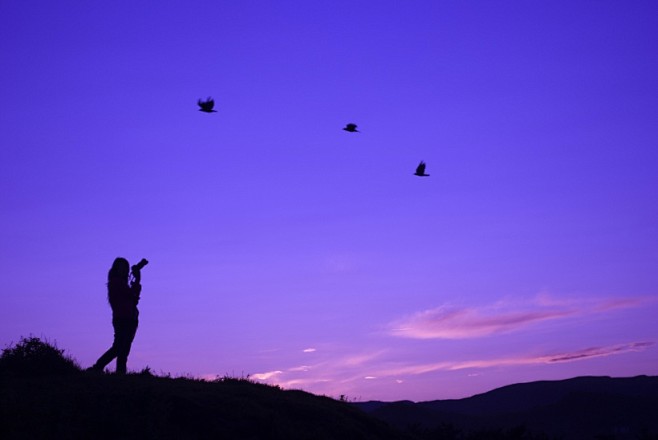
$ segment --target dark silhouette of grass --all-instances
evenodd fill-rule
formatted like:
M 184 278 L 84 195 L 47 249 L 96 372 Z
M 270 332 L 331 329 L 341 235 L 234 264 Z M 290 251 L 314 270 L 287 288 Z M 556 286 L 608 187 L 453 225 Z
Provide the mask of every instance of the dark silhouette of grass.
M 0 439 L 310 439 L 400 439 L 411 438 L 345 402 L 300 391 L 287 390 L 242 379 L 224 377 L 211 382 L 189 378 L 160 377 L 152 374 L 149 368 L 124 376 L 82 371 L 76 362 L 52 344 L 31 337 L 3 350 L 0 360 Z
M 31 336 L 21 338 L 19 342 L 4 349 L 0 358 L 0 376 L 32 376 L 55 375 L 68 375 L 80 372 L 80 368 L 76 361 L 64 354 L 64 350 L 57 348 L 56 344 L 45 341 L 41 341 L 38 337 Z
M 431 405 L 441 405 L 441 401 L 416 404 L 409 402 L 383 402 L 349 403 L 345 396 L 337 400 L 296 390 L 283 390 L 278 387 L 253 382 L 246 378 L 221 377 L 211 382 L 187 377 L 157 376 L 147 367 L 140 372 L 122 375 L 83 371 L 76 362 L 55 345 L 35 337 L 28 337 L 3 350 L 0 360 L 0 439 L 239 439 L 376 440 L 539 440 L 574 438 L 657 439 L 651 428 L 624 433 L 576 436 L 547 434 L 510 420 L 490 409 L 484 410 L 487 417 L 496 419 L 499 423 L 485 427 L 473 420 L 460 419 L 463 423 L 440 421 L 447 413 L 432 413 Z M 547 419 L 558 425 L 566 419 L 565 412 L 573 412 L 603 398 L 597 395 L 580 402 L 560 401 L 555 417 Z M 511 390 L 538 384 L 509 386 Z M 612 400 L 607 406 L 620 402 L 623 407 L 632 404 Z M 532 418 L 524 415 L 525 422 L 532 422 Z M 652 399 L 647 410 L 655 406 Z

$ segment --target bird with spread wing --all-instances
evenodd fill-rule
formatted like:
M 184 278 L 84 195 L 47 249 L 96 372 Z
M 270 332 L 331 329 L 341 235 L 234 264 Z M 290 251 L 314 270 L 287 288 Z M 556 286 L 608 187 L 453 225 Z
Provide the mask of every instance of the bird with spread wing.
M 198 110 L 204 112 L 209 113 L 216 112 L 216 110 L 213 110 L 214 104 L 214 100 L 210 97 L 208 97 L 207 100 L 203 101 L 200 98 L 198 101 L 198 106 L 201 108 Z
M 415 172 L 414 175 L 424 177 L 430 176 L 427 174 L 425 172 L 426 165 L 424 161 L 421 161 L 417 167 Z
M 356 129 L 357 127 L 357 125 L 353 123 L 349 123 L 342 129 L 349 132 L 360 132 Z

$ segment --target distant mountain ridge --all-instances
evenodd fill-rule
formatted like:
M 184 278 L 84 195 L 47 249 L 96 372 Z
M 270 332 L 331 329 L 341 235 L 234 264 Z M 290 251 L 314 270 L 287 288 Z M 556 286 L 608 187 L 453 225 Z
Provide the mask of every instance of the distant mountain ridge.
M 566 439 L 584 439 L 599 436 L 611 436 L 616 439 L 658 438 L 658 376 L 641 376 L 622 378 L 588 376 L 556 381 L 540 381 L 510 385 L 464 399 L 440 400 L 414 403 L 409 401 L 393 402 L 372 402 L 354 403 L 354 405 L 398 428 L 407 429 L 412 426 L 433 429 L 444 424 L 451 424 L 462 429 L 509 428 L 522 425 L 531 430 Z

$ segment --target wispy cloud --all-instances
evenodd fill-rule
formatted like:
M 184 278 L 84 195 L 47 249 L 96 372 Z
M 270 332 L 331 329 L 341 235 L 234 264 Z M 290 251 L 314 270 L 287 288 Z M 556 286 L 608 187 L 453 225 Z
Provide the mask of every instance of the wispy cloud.
M 343 346 L 324 346 L 316 351 L 313 345 L 298 351 L 288 365 L 274 365 L 272 370 L 249 375 L 253 379 L 290 389 L 302 389 L 319 394 L 334 395 L 354 393 L 386 383 L 396 386 L 403 383 L 415 383 L 411 378 L 419 375 L 434 374 L 433 378 L 440 380 L 442 374 L 462 370 L 470 376 L 482 374 L 490 368 L 516 368 L 539 365 L 560 365 L 644 351 L 653 346 L 654 342 L 643 340 L 614 345 L 603 342 L 583 348 L 560 350 L 558 344 L 555 351 L 512 353 L 497 352 L 487 357 L 483 352 L 474 359 L 463 356 L 461 352 L 441 352 L 440 356 L 426 350 L 426 344 L 420 344 L 422 352 L 414 352 L 419 346 L 399 340 L 392 344 L 390 337 L 383 340 L 368 340 L 369 348 L 353 350 Z M 513 331 L 544 322 L 605 313 L 616 310 L 638 307 L 654 301 L 650 298 L 564 299 L 544 295 L 529 300 L 521 301 L 501 300 L 484 307 L 466 307 L 444 306 L 418 313 L 399 321 L 387 328 L 387 335 L 426 339 L 433 338 L 454 339 L 473 338 Z
M 634 298 L 591 300 L 559 300 L 544 294 L 529 302 L 506 305 L 502 303 L 481 307 L 461 307 L 446 305 L 416 313 L 392 323 L 389 327 L 389 334 L 394 336 L 419 339 L 461 339 L 482 337 L 494 334 L 512 332 L 540 322 L 574 317 L 597 313 L 601 313 L 617 309 L 637 307 L 647 302 L 647 298 Z
M 251 375 L 252 378 L 263 381 L 267 381 L 273 379 L 275 379 L 283 373 L 283 371 L 279 370 L 274 370 L 276 371 L 271 371 L 262 373 L 258 373 Z
M 441 370 L 448 371 L 476 368 L 480 369 L 509 366 L 516 366 L 538 364 L 546 364 L 581 361 L 593 358 L 643 351 L 655 344 L 652 342 L 645 341 L 614 345 L 589 348 L 573 351 L 539 355 L 521 355 L 498 358 L 430 363 L 394 367 L 374 372 L 381 376 L 398 376 L 423 374 Z
M 510 311 L 503 312 L 472 308 L 460 308 L 443 306 L 433 309 L 420 312 L 410 317 L 393 324 L 390 333 L 395 336 L 422 339 L 457 339 L 481 337 L 496 333 L 513 331 L 533 323 L 576 315 L 574 310 Z
M 351 381 L 360 380 L 366 377 L 374 377 L 369 372 L 378 362 L 384 350 L 377 351 L 342 355 L 326 358 L 310 365 L 298 365 L 281 370 L 252 374 L 250 377 L 267 383 L 280 386 L 284 388 L 301 388 L 316 389 L 319 385 L 330 384 L 344 384 Z
M 584 361 L 590 359 L 643 351 L 653 346 L 654 342 L 649 341 L 631 342 L 631 343 L 592 347 L 577 350 L 538 354 L 522 354 L 496 358 L 446 361 L 431 363 L 412 363 L 392 360 L 382 352 L 348 356 L 333 359 L 313 365 L 307 365 L 251 375 L 251 377 L 267 383 L 279 385 L 284 388 L 303 388 L 316 392 L 327 392 L 332 389 L 342 389 L 363 380 L 390 380 L 401 384 L 406 377 L 444 371 L 450 371 L 472 369 L 476 371 L 470 375 L 480 374 L 477 370 L 492 368 L 545 364 L 543 365 Z
M 594 347 L 574 352 L 558 355 L 553 355 L 548 357 L 547 362 L 568 362 L 590 358 L 606 356 L 636 351 L 642 351 L 653 345 L 653 342 L 638 342 L 634 343 L 604 347 Z
M 309 371 L 309 370 L 311 367 L 307 365 L 300 365 L 302 366 L 294 367 L 290 368 L 289 371 L 293 371 L 298 372 L 296 371 L 303 372 Z

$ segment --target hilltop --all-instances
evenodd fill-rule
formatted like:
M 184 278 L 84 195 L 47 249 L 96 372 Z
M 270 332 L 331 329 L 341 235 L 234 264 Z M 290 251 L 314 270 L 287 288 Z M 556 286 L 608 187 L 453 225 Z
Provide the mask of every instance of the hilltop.
M 82 371 L 74 360 L 63 355 L 63 351 L 36 338 L 29 338 L 4 351 L 0 360 L 0 438 L 5 439 L 289 439 L 336 439 L 390 440 L 407 438 L 394 429 L 345 402 L 301 391 L 287 390 L 238 378 L 220 378 L 214 381 L 155 376 L 147 369 L 139 373 L 122 376 Z
M 299 391 L 285 390 L 240 379 L 222 379 L 212 382 L 181 378 L 158 377 L 145 374 L 131 374 L 124 376 L 109 374 L 96 375 L 82 373 L 65 376 L 55 376 L 0 378 L 0 439 L 34 438 L 75 439 L 345 439 L 399 439 L 403 437 L 393 429 L 344 402 Z

